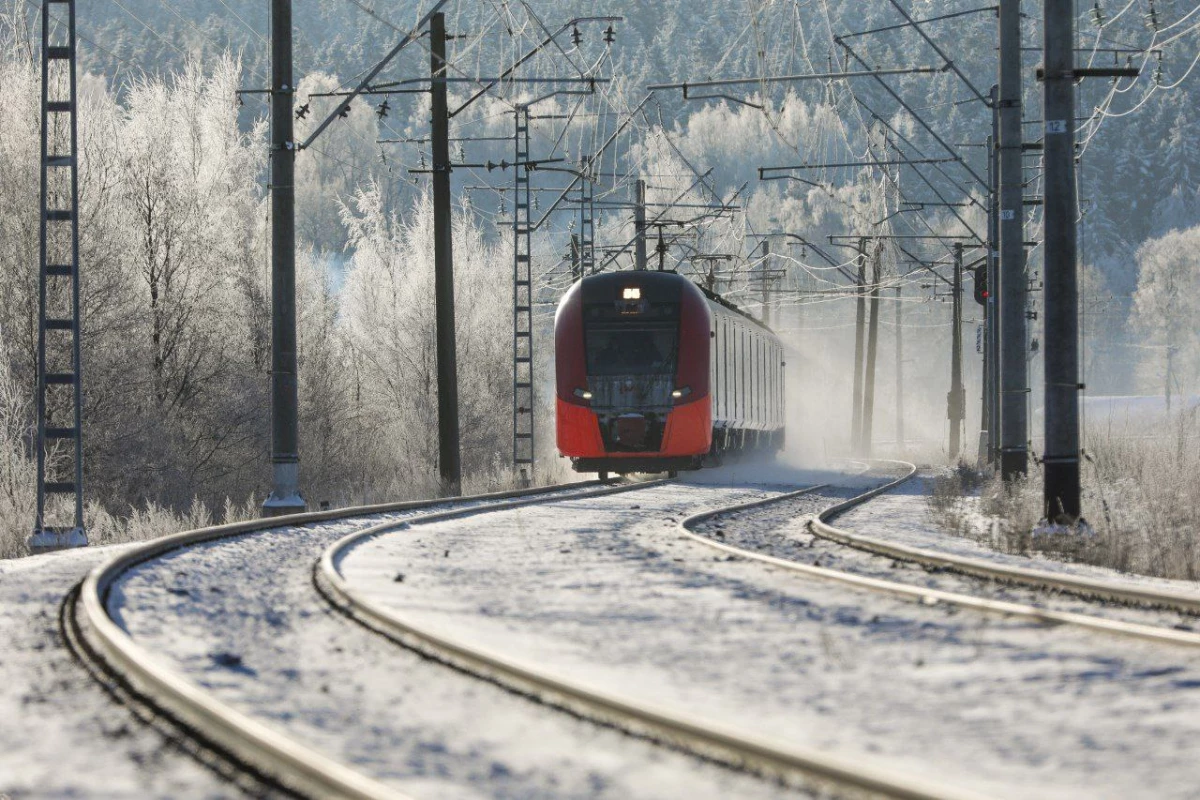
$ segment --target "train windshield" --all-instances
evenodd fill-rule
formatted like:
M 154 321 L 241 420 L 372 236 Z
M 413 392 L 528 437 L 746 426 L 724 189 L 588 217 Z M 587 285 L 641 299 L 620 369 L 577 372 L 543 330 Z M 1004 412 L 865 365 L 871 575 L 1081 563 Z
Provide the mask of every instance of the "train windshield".
M 662 375 L 675 373 L 678 347 L 678 322 L 624 322 L 588 325 L 586 333 L 587 371 L 589 376 L 635 375 Z

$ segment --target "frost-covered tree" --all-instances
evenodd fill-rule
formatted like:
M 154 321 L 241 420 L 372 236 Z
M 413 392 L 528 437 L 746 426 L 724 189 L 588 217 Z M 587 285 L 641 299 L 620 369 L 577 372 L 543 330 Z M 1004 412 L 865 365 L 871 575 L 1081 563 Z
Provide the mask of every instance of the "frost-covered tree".
M 1173 394 L 1194 391 L 1200 371 L 1200 341 L 1194 323 L 1200 308 L 1200 227 L 1171 232 L 1142 244 L 1137 253 L 1139 271 L 1138 288 L 1134 295 L 1133 322 L 1144 335 L 1148 355 L 1142 361 L 1142 379 L 1146 389 L 1162 391 L 1169 405 Z

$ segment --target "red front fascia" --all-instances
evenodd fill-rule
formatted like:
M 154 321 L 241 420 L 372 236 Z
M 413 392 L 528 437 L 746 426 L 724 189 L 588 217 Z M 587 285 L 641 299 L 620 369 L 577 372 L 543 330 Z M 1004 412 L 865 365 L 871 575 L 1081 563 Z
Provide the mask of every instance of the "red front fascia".
M 558 450 L 563 456 L 575 458 L 597 458 L 606 456 L 596 414 L 589 408 L 566 401 L 560 396 L 556 401 L 556 433 Z
M 712 440 L 712 404 L 709 395 L 699 400 L 676 406 L 668 416 L 663 439 L 662 452 L 658 455 L 673 456 L 703 455 L 710 451 Z
M 589 409 L 557 399 L 556 428 L 558 449 L 563 456 L 574 458 L 647 458 L 703 455 L 710 451 L 712 439 L 712 406 L 710 396 L 699 400 L 677 406 L 668 414 L 661 450 L 656 452 L 605 451 L 596 414 Z

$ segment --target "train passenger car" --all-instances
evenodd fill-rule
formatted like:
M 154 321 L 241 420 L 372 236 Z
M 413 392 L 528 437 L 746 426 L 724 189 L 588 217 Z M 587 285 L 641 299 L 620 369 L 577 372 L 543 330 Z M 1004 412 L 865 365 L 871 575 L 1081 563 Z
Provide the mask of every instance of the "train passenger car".
M 701 468 L 707 455 L 715 460 L 726 452 L 782 446 L 784 429 L 783 348 L 777 336 L 760 323 L 674 272 L 635 271 L 598 274 L 581 279 L 563 296 L 555 316 L 556 426 L 558 450 L 581 472 L 654 472 Z

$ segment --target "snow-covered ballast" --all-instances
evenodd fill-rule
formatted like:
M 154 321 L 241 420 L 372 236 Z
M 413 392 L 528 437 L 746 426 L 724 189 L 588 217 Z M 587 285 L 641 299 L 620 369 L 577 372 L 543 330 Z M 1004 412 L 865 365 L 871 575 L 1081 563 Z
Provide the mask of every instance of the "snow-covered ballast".
M 555 320 L 556 424 L 558 449 L 581 472 L 669 471 L 700 468 L 706 455 L 757 447 L 779 448 L 783 440 L 783 350 L 777 336 L 762 324 L 674 272 L 634 271 L 591 275 L 574 284 L 560 302 Z

